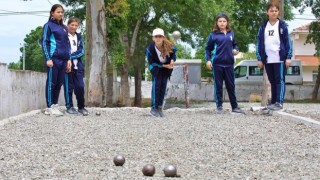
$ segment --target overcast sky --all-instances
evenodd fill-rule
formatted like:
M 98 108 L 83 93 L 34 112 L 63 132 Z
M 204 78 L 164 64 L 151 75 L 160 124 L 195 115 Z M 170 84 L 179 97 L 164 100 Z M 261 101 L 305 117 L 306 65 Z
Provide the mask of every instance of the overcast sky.
M 0 32 L 0 62 L 5 63 L 13 62 L 17 62 L 22 54 L 19 50 L 24 39 L 26 35 L 30 33 L 34 29 L 39 26 L 43 26 L 47 22 L 49 14 L 50 9 L 53 4 L 59 3 L 59 0 L 34 0 L 30 1 L 14 0 L 0 0 L 0 25 L 1 23 Z M 291 33 L 292 29 L 306 24 L 312 21 L 308 20 L 297 20 L 299 19 L 289 22 L 289 29 Z M 19 12 L 40 11 L 44 11 L 43 13 L 35 15 L 17 15 L 3 14 L 6 13 L 11 13 L 7 11 Z M 310 19 L 314 18 L 310 11 L 306 11 L 304 16 L 297 15 L 296 18 L 305 18 Z M 296 10 L 295 14 L 299 14 Z

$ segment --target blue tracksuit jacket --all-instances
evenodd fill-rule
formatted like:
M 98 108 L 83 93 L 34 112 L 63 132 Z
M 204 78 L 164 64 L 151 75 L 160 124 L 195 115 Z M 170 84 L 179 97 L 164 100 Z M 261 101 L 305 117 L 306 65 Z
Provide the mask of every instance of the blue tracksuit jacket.
M 162 64 L 170 64 L 171 59 L 172 60 L 176 61 L 176 52 L 177 50 L 175 46 L 173 48 L 173 53 L 169 54 L 171 55 L 166 57 L 166 61 L 165 63 L 161 63 L 158 57 L 155 47 L 155 43 L 153 41 L 146 49 L 146 57 L 149 64 L 149 70 L 150 70 L 152 74 L 154 74 L 159 71 L 159 68 L 162 68 Z M 172 70 L 165 68 L 163 68 L 164 72 L 170 76 L 172 72 Z
M 229 31 L 225 34 L 219 30 L 216 30 L 218 31 L 211 32 L 208 38 L 205 49 L 205 60 L 207 61 L 211 61 L 213 66 L 215 65 L 222 66 L 233 66 L 234 62 L 234 55 L 232 54 L 232 50 L 234 49 L 238 50 L 238 48 L 237 44 L 235 40 L 234 33 L 233 31 Z
M 84 66 L 82 60 L 83 55 L 84 57 L 84 45 L 83 40 L 81 34 L 76 32 L 78 42 L 77 43 L 77 51 L 72 53 L 71 56 L 71 60 L 76 59 L 78 60 L 77 66 L 78 68 L 78 72 L 83 72 L 84 70 Z M 74 64 L 72 67 L 72 71 L 74 68 Z M 73 61 L 72 62 L 73 64 Z
M 287 26 L 285 22 L 279 19 L 279 25 L 280 45 L 280 52 L 279 50 L 280 59 L 281 61 L 285 61 L 287 59 L 291 59 L 292 55 L 292 44 L 290 38 L 290 37 Z M 256 54 L 258 61 L 262 61 L 264 65 L 265 64 L 267 63 L 267 56 L 265 51 L 264 38 L 264 33 L 268 20 L 267 20 L 263 22 L 259 29 L 257 39 L 256 50 Z
M 52 19 L 51 19 L 44 25 L 42 35 L 42 48 L 44 53 L 45 59 L 46 60 L 58 59 L 61 60 L 69 60 L 70 58 L 70 43 L 69 43 L 67 27 L 63 24 L 59 24 L 56 20 Z

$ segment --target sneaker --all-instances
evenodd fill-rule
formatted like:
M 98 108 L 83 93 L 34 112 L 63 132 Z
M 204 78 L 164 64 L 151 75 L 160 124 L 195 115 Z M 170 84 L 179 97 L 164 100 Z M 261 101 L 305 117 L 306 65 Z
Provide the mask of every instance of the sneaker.
M 73 115 L 79 115 L 79 113 L 74 107 L 70 107 L 72 108 L 68 108 L 66 111 L 66 114 Z
M 53 113 L 52 112 L 52 108 L 46 108 L 44 112 L 45 115 L 52 115 Z
M 232 111 L 232 113 L 235 113 L 246 114 L 241 108 L 237 107 L 238 108 L 233 108 Z
M 219 107 L 217 107 L 216 113 L 221 115 L 224 114 L 223 109 L 221 106 Z
M 283 107 L 280 103 L 276 102 L 275 104 L 270 104 L 272 105 L 267 106 L 268 109 L 276 111 L 279 110 L 283 109 Z
M 269 104 L 265 107 L 268 109 L 273 109 L 275 104 Z
M 163 114 L 162 108 L 158 108 L 158 112 L 160 117 L 165 117 L 164 112 Z
M 51 107 L 52 111 L 52 115 L 59 116 L 63 116 L 63 114 L 59 109 L 59 105 L 57 104 L 52 104 Z
M 83 116 L 87 116 L 88 115 L 88 111 L 84 108 L 80 108 L 82 109 L 78 109 L 78 112 L 82 114 Z
M 150 115 L 154 117 L 160 117 L 160 115 L 158 109 L 152 108 L 151 107 Z

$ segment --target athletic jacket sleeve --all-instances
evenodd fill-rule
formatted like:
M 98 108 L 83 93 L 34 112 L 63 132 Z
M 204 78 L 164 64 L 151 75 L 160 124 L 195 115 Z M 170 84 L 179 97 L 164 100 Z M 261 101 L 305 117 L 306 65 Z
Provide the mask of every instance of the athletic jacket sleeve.
M 50 46 L 50 38 L 52 34 L 50 28 L 48 24 L 45 24 L 42 31 L 42 48 L 44 55 L 44 57 L 46 61 L 51 60 L 52 54 L 50 51 L 51 47 Z
M 81 58 L 84 54 L 84 46 L 83 41 L 81 36 L 78 36 L 79 40 L 79 46 L 77 47 L 77 51 L 71 54 L 71 59 L 76 59 Z
M 261 43 L 265 43 L 263 42 L 261 42 L 261 38 L 262 40 L 261 36 L 265 34 L 263 34 L 262 26 L 261 25 L 258 31 L 257 39 L 256 48 L 256 56 L 258 61 L 262 61 L 262 56 L 261 58 L 262 52 L 260 51 L 262 51 L 261 47 Z
M 149 45 L 146 49 L 146 58 L 149 64 L 149 65 L 153 63 L 150 50 L 149 49 Z
M 285 25 L 284 30 L 284 39 L 285 39 L 284 43 L 286 50 L 286 59 L 291 59 L 292 57 L 292 43 L 290 37 L 290 35 L 288 31 L 287 25 Z
M 210 34 L 207 41 L 205 48 L 205 59 L 206 61 L 210 61 L 211 59 L 211 52 L 213 51 L 214 47 L 214 43 L 212 37 L 212 33 L 210 33 Z
M 155 67 L 162 68 L 162 65 L 156 63 L 150 49 L 151 46 L 148 46 L 146 49 L 146 56 L 149 66 L 149 70 L 151 70 Z

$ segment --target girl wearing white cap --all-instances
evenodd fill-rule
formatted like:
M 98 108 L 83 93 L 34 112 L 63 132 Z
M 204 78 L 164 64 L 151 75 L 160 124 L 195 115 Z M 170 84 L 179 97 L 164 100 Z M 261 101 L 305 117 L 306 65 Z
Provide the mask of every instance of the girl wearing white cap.
M 163 29 L 157 28 L 153 30 L 152 37 L 153 42 L 146 47 L 146 57 L 148 61 L 149 65 L 149 69 L 152 75 L 152 82 L 151 103 L 152 107 L 150 113 L 154 117 L 164 117 L 162 110 L 162 106 L 165 94 L 168 79 L 171 75 L 176 57 L 176 48 L 173 42 L 169 41 L 164 35 Z

